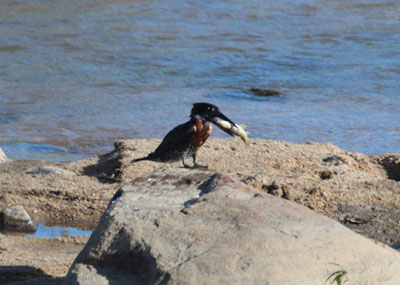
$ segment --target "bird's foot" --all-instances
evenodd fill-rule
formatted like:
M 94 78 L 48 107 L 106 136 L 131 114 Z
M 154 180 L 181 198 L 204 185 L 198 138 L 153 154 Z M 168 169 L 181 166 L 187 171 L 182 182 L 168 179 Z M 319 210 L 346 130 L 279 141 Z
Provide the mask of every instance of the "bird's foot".
M 202 165 L 195 163 L 194 164 L 192 168 L 208 168 L 208 166 Z

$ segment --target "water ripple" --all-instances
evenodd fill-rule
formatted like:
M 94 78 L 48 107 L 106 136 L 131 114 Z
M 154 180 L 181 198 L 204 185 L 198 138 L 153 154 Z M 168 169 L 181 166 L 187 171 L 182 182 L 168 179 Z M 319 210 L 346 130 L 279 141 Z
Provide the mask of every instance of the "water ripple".
M 313 3 L 286 1 L 168 1 L 53 1 L 38 0 L 33 1 L 3 1 L 0 5 L 0 29 L 2 36 L 0 47 L 0 146 L 9 151 L 11 158 L 51 158 L 64 159 L 82 157 L 110 150 L 114 140 L 124 138 L 163 137 L 170 128 L 187 120 L 192 102 L 210 101 L 220 106 L 224 113 L 237 122 L 246 124 L 251 130 L 251 136 L 299 142 L 313 140 L 322 142 L 329 141 L 349 150 L 376 153 L 399 151 L 398 128 L 399 115 L 398 84 L 400 53 L 400 40 L 398 15 L 400 4 L 394 1 L 369 1 L 365 2 L 322 1 Z M 274 98 L 262 98 L 244 92 L 252 87 L 282 90 L 285 95 Z M 225 136 L 217 131 L 215 136 Z

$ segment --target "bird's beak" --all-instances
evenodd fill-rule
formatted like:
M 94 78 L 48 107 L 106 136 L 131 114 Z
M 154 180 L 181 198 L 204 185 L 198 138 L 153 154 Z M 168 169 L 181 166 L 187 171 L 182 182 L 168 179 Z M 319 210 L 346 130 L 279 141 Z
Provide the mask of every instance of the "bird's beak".
M 223 114 L 220 112 L 218 112 L 220 113 L 216 116 L 224 120 L 229 122 L 233 125 L 237 125 L 236 124 Z
M 223 114 L 220 111 L 219 114 L 215 117 L 212 120 L 213 123 L 217 125 L 220 129 L 229 134 L 232 135 L 231 128 L 236 125 L 236 124 Z M 221 126 L 223 125 L 216 123 L 219 121 L 218 118 L 223 119 L 221 120 L 226 121 L 230 123 L 231 125 L 231 127 L 229 128 L 225 128 Z

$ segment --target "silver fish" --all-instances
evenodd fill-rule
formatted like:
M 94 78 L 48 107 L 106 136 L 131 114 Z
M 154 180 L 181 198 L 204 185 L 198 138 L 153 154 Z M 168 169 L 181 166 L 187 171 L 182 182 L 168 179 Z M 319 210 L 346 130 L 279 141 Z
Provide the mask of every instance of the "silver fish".
M 227 121 L 223 120 L 218 120 L 214 122 L 217 126 L 229 134 L 233 136 L 237 136 L 241 138 L 247 146 L 249 144 L 248 137 L 248 132 L 244 130 L 245 126 L 246 125 L 241 125 L 233 124 Z

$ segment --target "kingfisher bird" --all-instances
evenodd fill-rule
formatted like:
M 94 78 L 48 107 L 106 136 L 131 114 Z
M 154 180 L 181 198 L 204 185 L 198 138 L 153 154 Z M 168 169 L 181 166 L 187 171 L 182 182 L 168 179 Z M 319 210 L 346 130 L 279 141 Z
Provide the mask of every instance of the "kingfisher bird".
M 176 127 L 169 132 L 167 134 L 156 150 L 145 157 L 132 160 L 132 162 L 136 162 L 146 160 L 161 162 L 172 162 L 182 160 L 184 168 L 189 168 L 206 167 L 196 163 L 196 155 L 199 148 L 203 145 L 210 135 L 212 131 L 212 123 L 216 123 L 218 118 L 229 122 L 233 125 L 236 125 L 232 121 L 223 114 L 222 114 L 217 106 L 207 103 L 201 103 L 194 103 L 190 115 L 190 120 Z M 191 167 L 185 162 L 188 157 L 192 157 L 193 161 L 193 166 Z M 221 128 L 224 131 L 231 135 L 232 135 L 228 130 Z

